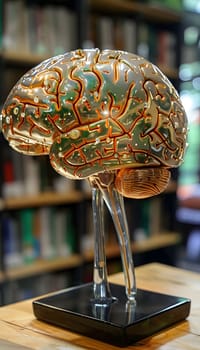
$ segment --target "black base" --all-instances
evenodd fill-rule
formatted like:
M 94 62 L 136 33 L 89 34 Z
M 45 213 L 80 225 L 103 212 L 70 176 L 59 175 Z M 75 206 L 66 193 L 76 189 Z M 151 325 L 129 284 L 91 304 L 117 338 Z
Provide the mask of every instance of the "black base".
M 92 299 L 93 284 L 90 283 L 51 294 L 50 296 L 42 298 L 33 302 L 33 309 L 35 316 L 39 319 L 55 325 L 63 327 L 69 330 L 119 346 L 125 346 L 151 335 L 158 331 L 186 318 L 189 314 L 190 308 L 190 299 L 166 295 L 138 289 L 137 293 L 135 305 L 128 302 L 125 294 L 125 290 L 123 286 L 110 284 L 112 295 L 118 298 L 108 306 L 96 305 L 91 301 Z

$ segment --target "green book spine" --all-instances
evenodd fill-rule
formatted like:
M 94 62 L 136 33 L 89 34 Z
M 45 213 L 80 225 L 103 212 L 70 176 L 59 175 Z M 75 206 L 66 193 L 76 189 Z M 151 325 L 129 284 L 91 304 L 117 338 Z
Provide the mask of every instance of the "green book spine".
M 30 263 L 34 260 L 35 256 L 34 249 L 34 235 L 33 230 L 34 210 L 30 208 L 26 209 L 24 209 L 20 211 L 20 221 L 21 231 L 22 245 L 22 249 L 24 261 L 24 263 Z
M 67 225 L 66 226 L 66 238 L 67 246 L 69 247 L 69 251 L 70 253 L 74 253 L 76 250 L 77 242 L 76 238 L 75 227 L 73 223 L 73 218 L 72 213 L 70 209 L 69 208 L 66 214 Z

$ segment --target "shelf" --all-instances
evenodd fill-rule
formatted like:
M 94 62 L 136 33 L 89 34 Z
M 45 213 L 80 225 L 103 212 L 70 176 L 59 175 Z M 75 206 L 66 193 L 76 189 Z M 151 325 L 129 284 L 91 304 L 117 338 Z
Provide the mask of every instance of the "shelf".
M 45 273 L 74 268 L 79 267 L 84 263 L 89 263 L 93 262 L 94 255 L 93 250 L 91 250 L 82 254 L 74 254 L 67 257 L 56 258 L 51 260 L 37 260 L 33 263 L 10 269 L 4 272 L 0 272 L 0 282 L 26 278 Z M 181 237 L 179 233 L 173 232 L 165 232 L 147 239 L 132 243 L 132 249 L 133 253 L 141 253 L 162 248 L 171 246 L 176 245 L 181 242 Z M 116 243 L 107 245 L 106 250 L 106 259 L 118 258 L 120 255 L 120 251 L 119 247 Z
M 146 4 L 142 4 L 138 1 L 118 0 L 89 0 L 88 8 L 95 12 L 100 12 L 104 14 L 116 14 L 133 15 L 140 16 L 141 19 L 145 19 L 151 21 L 155 23 L 162 23 L 173 24 L 180 23 L 182 18 L 182 13 L 162 6 Z M 24 65 L 33 66 L 38 64 L 52 55 L 41 55 L 35 54 L 31 52 L 22 52 L 9 50 L 3 51 L 1 50 L 0 54 L 7 64 L 11 63 L 17 65 Z M 178 73 L 176 69 L 172 69 L 167 67 L 160 67 L 163 72 L 169 77 L 173 79 L 178 77 Z
M 143 240 L 135 242 L 132 245 L 133 252 L 138 253 L 159 249 L 179 244 L 181 241 L 181 236 L 179 233 L 175 232 L 162 232 L 164 233 L 157 234 L 146 240 Z
M 13 198 L 9 198 L 4 200 L 3 208 L 7 210 L 19 209 L 27 207 L 36 207 L 43 206 L 58 205 L 72 203 L 76 203 L 80 202 L 83 198 L 83 195 L 81 191 L 77 191 L 75 190 L 66 193 L 44 192 L 37 194 L 37 195 Z
M 90 0 L 89 3 L 90 6 L 93 11 L 99 11 L 104 13 L 111 12 L 117 14 L 117 13 L 122 14 L 134 14 L 139 15 L 143 18 L 156 22 L 173 23 L 179 23 L 181 20 L 181 13 L 161 6 L 152 5 L 139 3 L 139 1 L 109 0 L 110 1 L 104 0 Z
M 59 205 L 71 203 L 78 203 L 84 199 L 89 200 L 91 199 L 91 192 L 85 193 L 75 190 L 67 193 L 46 192 L 42 192 L 36 195 L 27 196 L 21 197 L 16 197 L 4 199 L 0 199 L 0 210 L 15 210 L 30 207 L 48 206 L 55 205 Z M 170 181 L 170 182 L 164 193 L 171 193 L 176 192 L 177 186 L 176 181 Z
M 33 66 L 38 64 L 46 59 L 50 57 L 51 56 L 37 55 L 32 53 L 26 52 L 10 51 L 4 51 L 3 53 L 2 51 L 1 57 L 8 63 L 13 63 L 21 65 L 28 65 Z
M 36 65 L 48 58 L 49 57 L 35 55 L 30 53 L 21 53 L 13 51 L 10 51 L 3 54 L 2 55 L 3 59 L 8 63 L 13 63 L 16 65 L 26 65 L 31 66 L 31 67 Z M 160 65 L 159 67 L 161 71 L 171 79 L 176 79 L 180 76 L 179 75 L 178 69 L 169 67 L 163 66 Z
M 181 242 L 181 237 L 179 233 L 175 232 L 162 232 L 164 233 L 156 234 L 156 235 L 141 241 L 133 242 L 132 245 L 132 249 L 133 253 L 139 253 L 153 250 L 171 246 L 175 245 Z M 115 244 L 108 244 L 106 248 L 106 258 L 109 259 L 115 258 L 119 256 L 120 252 L 119 245 Z M 86 263 L 92 262 L 94 257 L 93 251 L 89 250 L 91 251 L 88 251 L 83 254 L 83 258 Z
M 48 272 L 52 272 L 64 269 L 68 269 L 78 267 L 80 266 L 82 262 L 82 257 L 78 254 L 74 254 L 67 257 L 58 258 L 50 260 L 38 260 L 30 264 L 25 265 L 20 267 L 13 268 L 6 271 L 3 276 L 4 280 L 12 280 L 24 278 L 33 276 Z

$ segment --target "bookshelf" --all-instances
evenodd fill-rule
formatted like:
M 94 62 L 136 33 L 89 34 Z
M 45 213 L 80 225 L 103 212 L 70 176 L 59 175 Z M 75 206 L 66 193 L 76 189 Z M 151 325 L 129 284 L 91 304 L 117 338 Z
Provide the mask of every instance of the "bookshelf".
M 55 259 L 47 261 L 40 259 L 30 265 L 24 265 L 20 267 L 12 268 L 0 273 L 0 282 L 10 281 L 14 280 L 23 279 L 27 277 L 36 276 L 47 272 L 51 272 L 63 270 L 70 269 L 78 268 L 84 264 L 93 262 L 93 256 L 94 258 L 93 250 L 89 250 L 82 254 L 74 254 L 69 257 L 58 257 Z M 143 253 L 149 251 L 173 246 L 178 244 L 182 241 L 180 235 L 176 232 L 163 232 L 161 236 L 155 236 L 147 239 L 132 243 L 132 250 L 134 254 Z M 106 247 L 106 254 L 108 259 L 118 259 L 120 252 L 118 244 L 108 244 Z
M 47 192 L 43 192 L 36 195 L 24 196 L 26 197 L 9 198 L 5 199 L 2 204 L 4 210 L 11 210 L 29 207 L 38 207 L 50 205 L 57 205 L 66 204 L 79 203 L 83 198 L 83 193 L 80 191 L 76 190 L 72 190 L 69 192 L 63 193 Z
M 13 64 L 17 66 L 18 65 L 24 65 L 22 64 L 29 65 L 36 65 L 42 61 L 49 57 L 49 55 L 46 55 L 32 54 L 28 52 L 24 52 L 23 54 L 19 54 L 19 53 L 15 51 L 9 50 L 10 51 L 5 51 L 5 52 L 1 54 L 2 60 L 3 58 L 6 62 L 7 63 Z
M 168 23 L 180 23 L 181 17 L 181 13 L 168 8 L 166 6 L 162 6 L 163 2 L 158 2 L 154 5 L 150 3 L 145 5 L 145 1 L 136 1 L 110 0 L 109 2 L 105 0 L 89 0 L 90 9 L 93 11 L 100 11 L 106 13 L 122 13 L 126 15 L 128 14 L 135 14 L 139 15 L 145 19 L 160 23 L 164 21 Z
M 166 247 L 169 247 L 177 244 L 180 243 L 180 235 L 176 232 L 163 232 L 160 236 L 158 235 L 153 236 L 148 239 L 144 239 L 140 241 L 134 242 L 132 244 L 132 250 L 134 254 L 143 253 L 149 251 Z M 108 259 L 118 258 L 120 253 L 119 247 L 117 244 L 113 244 L 109 243 L 106 247 L 106 255 Z M 94 251 L 90 250 L 83 254 L 83 259 L 85 263 L 92 262 L 93 260 L 93 252 Z
M 90 0 L 88 8 L 89 24 L 85 26 L 87 31 L 86 36 L 98 47 L 105 47 L 108 42 L 111 45 L 125 50 L 130 47 L 136 53 L 140 54 L 159 66 L 162 71 L 173 81 L 178 80 L 178 70 L 180 59 L 178 49 L 175 56 L 173 53 L 175 49 L 180 46 L 180 26 L 182 19 L 182 12 L 175 9 L 171 9 L 164 6 L 162 1 L 156 3 L 149 1 L 134 1 L 112 0 L 110 1 Z M 132 45 L 128 44 L 126 39 L 131 33 L 133 38 Z M 101 40 L 97 40 L 97 36 L 100 36 Z M 149 47 L 140 49 L 145 45 Z M 165 57 L 162 56 L 165 51 Z M 163 58 L 159 59 L 160 55 Z M 132 28 L 130 23 L 132 21 Z M 103 29 L 105 27 L 105 33 Z M 142 33 L 140 36 L 140 30 Z
M 30 265 L 25 265 L 17 268 L 13 268 L 6 271 L 4 274 L 2 272 L 1 280 L 4 281 L 9 281 L 19 279 L 21 279 L 41 274 L 41 273 L 45 273 L 57 271 L 68 269 L 71 269 L 79 267 L 82 263 L 82 258 L 80 254 L 74 254 L 69 257 L 59 257 L 55 259 L 47 261 L 40 259 L 37 260 L 37 261 Z
M 125 49 L 131 46 L 133 52 L 140 54 L 144 52 L 151 61 L 158 65 L 178 89 L 179 83 L 178 71 L 180 59 L 179 44 L 180 46 L 181 11 L 177 11 L 164 7 L 151 4 L 151 2 L 115 0 L 106 1 L 102 0 L 49 1 L 3 0 L 4 13 L 3 44 L 0 54 L 2 80 L 0 88 L 2 105 L 10 89 L 26 70 L 51 56 L 80 47 L 105 47 L 105 31 L 103 27 L 111 28 L 113 33 L 111 44 L 114 48 Z M 72 212 L 74 228 L 75 249 L 65 256 L 55 255 L 51 258 L 44 259 L 39 256 L 28 263 L 23 263 L 16 266 L 5 266 L 4 260 L 1 267 L 0 282 L 5 286 L 5 294 L 9 289 L 10 284 L 33 277 L 54 273 L 64 270 L 73 271 L 70 283 L 74 284 L 81 281 L 81 274 L 84 275 L 84 269 L 87 264 L 91 264 L 93 260 L 91 226 L 91 196 L 80 182 L 70 184 L 66 181 L 59 186 L 59 191 L 55 189 L 59 176 L 53 173 L 45 158 L 40 165 L 40 160 L 29 160 L 24 156 L 10 150 L 4 140 L 0 139 L 4 151 L 1 160 L 3 169 L 5 159 L 9 161 L 14 177 L 17 173 L 20 183 L 5 183 L 5 175 L 3 171 L 0 206 L 2 221 L 5 216 L 11 219 L 12 224 L 19 226 L 18 217 L 27 209 L 34 213 L 47 208 L 51 212 L 68 211 Z M 160 216 L 157 221 L 151 224 L 151 234 L 144 235 L 142 240 L 135 239 L 133 229 L 131 233 L 133 254 L 139 254 L 167 247 L 175 246 L 180 243 L 180 235 L 174 231 L 174 227 L 168 228 L 164 227 Z M 173 179 L 165 193 L 149 203 L 154 203 L 150 211 L 160 208 L 163 198 L 172 196 L 175 201 L 176 185 L 176 179 Z M 107 261 L 119 260 L 119 249 L 117 244 L 112 241 L 112 231 L 108 238 L 107 251 Z M 31 184 L 26 182 L 27 171 L 30 175 L 30 170 L 40 175 L 30 194 L 25 188 Z M 12 36 L 13 28 L 9 28 L 10 16 L 13 10 L 12 6 L 21 10 L 14 20 L 15 36 Z M 165 57 L 157 61 L 159 45 L 164 42 L 169 42 Z M 45 38 L 41 38 L 41 30 L 45 25 L 49 30 L 49 44 Z M 70 19 L 67 27 L 62 28 L 58 24 L 63 16 Z M 88 249 L 84 250 L 81 242 L 85 239 L 90 240 Z M 128 206 L 128 211 L 132 214 L 132 205 L 130 200 Z M 41 178 L 41 171 L 44 177 L 49 179 L 44 183 Z M 19 35 L 23 31 L 23 42 L 19 41 Z M 55 44 L 55 35 L 61 40 Z M 52 18 L 54 12 L 53 25 L 50 25 Z M 34 38 L 31 36 L 31 27 L 33 30 Z M 129 31 L 133 34 L 130 40 Z M 59 223 L 64 219 L 58 218 Z M 119 36 L 120 31 L 124 36 Z M 127 47 L 122 47 L 124 42 Z M 177 50 L 173 50 L 174 45 Z M 26 171 L 24 176 L 24 167 Z

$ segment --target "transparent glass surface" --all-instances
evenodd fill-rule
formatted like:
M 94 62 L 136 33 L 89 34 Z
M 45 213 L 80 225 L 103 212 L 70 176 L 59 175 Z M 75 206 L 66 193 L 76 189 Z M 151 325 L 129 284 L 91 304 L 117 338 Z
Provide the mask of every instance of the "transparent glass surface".
M 110 299 L 110 293 L 107 278 L 107 274 L 105 260 L 104 234 L 102 197 L 107 206 L 112 217 L 115 227 L 121 252 L 121 256 L 125 281 L 125 289 L 128 300 L 135 300 L 136 290 L 136 285 L 130 240 L 128 227 L 124 205 L 123 196 L 117 192 L 114 182 L 115 178 L 115 173 L 102 173 L 91 178 L 93 205 L 94 228 L 97 238 L 95 234 L 95 247 L 94 270 L 94 296 L 98 301 L 100 294 L 104 298 L 108 297 L 108 303 Z
M 94 234 L 94 264 L 93 279 L 94 287 L 93 285 L 94 295 L 94 302 L 97 304 L 108 304 L 112 302 L 112 298 L 107 277 L 106 255 L 105 252 L 104 217 L 104 212 L 103 208 L 104 204 L 101 190 L 93 184 L 92 189 L 92 204 L 93 212 Z

